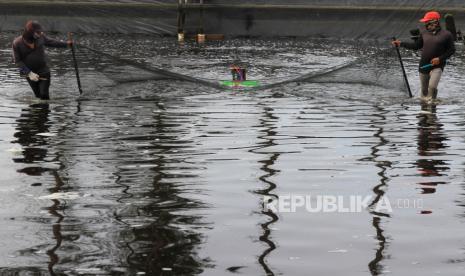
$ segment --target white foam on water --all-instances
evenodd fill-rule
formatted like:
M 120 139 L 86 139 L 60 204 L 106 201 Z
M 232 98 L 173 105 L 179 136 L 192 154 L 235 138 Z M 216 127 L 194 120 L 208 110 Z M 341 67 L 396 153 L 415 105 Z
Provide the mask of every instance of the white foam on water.
M 56 133 L 39 133 L 36 135 L 40 136 L 47 137 L 53 137 L 57 135 Z
M 329 253 L 346 253 L 349 251 L 345 249 L 335 249 L 337 250 L 331 250 L 327 252 Z
M 7 149 L 6 152 L 16 153 L 20 153 L 24 152 L 24 149 L 20 147 L 12 147 L 14 148 Z
M 81 197 L 85 197 L 89 196 L 88 194 L 82 195 L 76 192 L 57 192 L 59 193 L 55 193 L 48 195 L 38 197 L 38 199 L 67 199 L 71 200 L 76 199 Z

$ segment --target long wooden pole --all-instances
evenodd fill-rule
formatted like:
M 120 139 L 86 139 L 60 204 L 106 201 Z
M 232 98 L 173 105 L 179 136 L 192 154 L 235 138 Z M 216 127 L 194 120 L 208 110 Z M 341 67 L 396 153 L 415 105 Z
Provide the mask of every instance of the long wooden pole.
M 409 95 L 410 98 L 414 97 L 412 95 L 412 94 L 408 79 L 406 73 L 402 58 L 400 53 L 399 46 L 395 45 L 395 47 L 398 57 L 401 67 L 403 75 L 405 82 Z M 391 39 L 394 41 L 397 39 L 394 37 Z
M 83 91 L 82 90 L 80 78 L 78 65 L 75 53 L 74 42 L 71 46 L 72 55 L 74 68 L 75 70 L 76 78 L 79 91 L 79 92 L 81 95 Z M 68 40 L 71 41 L 72 41 L 72 33 L 69 32 L 68 35 Z

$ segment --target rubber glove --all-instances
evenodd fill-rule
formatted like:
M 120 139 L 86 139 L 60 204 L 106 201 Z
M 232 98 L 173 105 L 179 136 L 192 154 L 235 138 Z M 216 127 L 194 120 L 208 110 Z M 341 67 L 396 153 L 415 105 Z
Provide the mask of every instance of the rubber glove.
M 31 71 L 32 72 L 29 72 L 27 76 L 30 80 L 35 82 L 39 81 L 39 75 Z

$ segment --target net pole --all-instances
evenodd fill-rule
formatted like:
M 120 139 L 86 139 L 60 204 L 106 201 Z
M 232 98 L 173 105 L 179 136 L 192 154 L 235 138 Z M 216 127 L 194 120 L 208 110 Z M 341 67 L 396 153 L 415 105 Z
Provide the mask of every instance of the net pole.
M 183 23 L 183 18 L 184 14 L 183 7 L 183 0 L 178 0 L 178 13 L 177 28 L 178 34 L 181 33 L 183 33 L 184 24 Z
M 71 45 L 71 49 L 73 61 L 74 68 L 77 82 L 78 88 L 80 95 L 82 94 L 82 90 L 80 78 L 79 72 L 78 65 L 75 53 L 74 43 L 72 44 Z M 71 41 L 72 41 L 72 35 L 69 31 L 68 36 L 68 40 Z
M 201 0 L 199 1 L 200 7 L 200 27 L 199 32 L 200 34 L 204 34 L 204 4 L 203 6 L 204 2 L 205 1 Z
M 409 94 L 410 99 L 411 98 L 413 97 L 412 94 L 408 79 L 403 62 L 402 57 L 400 53 L 399 46 L 395 45 L 395 47 L 400 64 L 402 70 L 403 76 L 405 83 L 406 86 Z M 397 39 L 394 37 L 391 39 L 394 41 Z

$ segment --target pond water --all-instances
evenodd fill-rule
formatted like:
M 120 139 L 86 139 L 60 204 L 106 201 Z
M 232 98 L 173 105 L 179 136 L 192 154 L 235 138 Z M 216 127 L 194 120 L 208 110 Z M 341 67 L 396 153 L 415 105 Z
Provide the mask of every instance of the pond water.
M 0 275 L 389 275 L 463 275 L 465 271 L 465 168 L 463 79 L 464 59 L 460 48 L 445 73 L 440 87 L 438 104 L 423 105 L 395 86 L 402 82 L 400 74 L 389 74 L 393 87 L 372 81 L 343 81 L 329 75 L 329 80 L 292 82 L 262 90 L 218 89 L 197 83 L 170 79 L 151 79 L 151 74 L 81 49 L 78 54 L 84 93 L 79 97 L 69 51 L 50 49 L 52 76 L 51 101 L 45 102 L 33 99 L 29 88 L 10 63 L 12 34 L 2 34 L 0 41 L 0 81 L 0 175 Z M 210 82 L 230 78 L 229 66 L 234 62 L 247 67 L 249 78 L 270 84 L 352 62 L 355 68 L 368 62 L 361 58 L 374 51 L 372 46 L 363 46 L 345 41 L 237 39 L 200 45 L 189 42 L 179 46 L 172 38 L 82 36 L 79 41 L 103 52 Z M 273 209 L 263 203 L 264 198 L 282 198 L 312 196 L 313 204 L 321 198 L 336 198 L 347 207 L 351 199 L 368 196 L 370 206 L 355 212 L 309 211 L 302 207 L 293 212 Z M 410 52 L 403 52 L 414 94 L 418 94 L 417 57 Z M 377 74 L 399 71 L 398 60 L 376 65 Z M 339 72 L 353 79 L 366 76 L 362 69 L 351 73 Z M 377 202 L 389 202 L 391 208 L 374 209 Z

